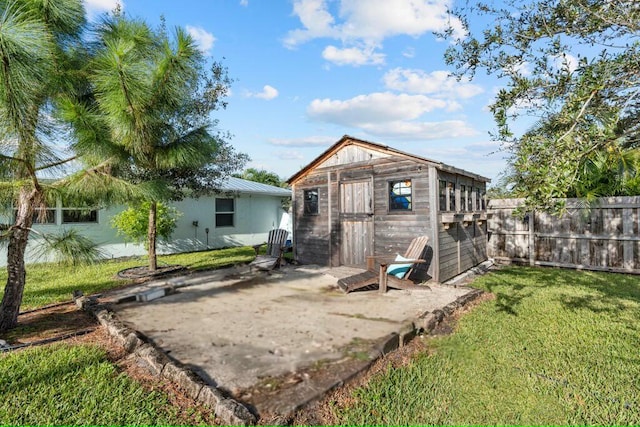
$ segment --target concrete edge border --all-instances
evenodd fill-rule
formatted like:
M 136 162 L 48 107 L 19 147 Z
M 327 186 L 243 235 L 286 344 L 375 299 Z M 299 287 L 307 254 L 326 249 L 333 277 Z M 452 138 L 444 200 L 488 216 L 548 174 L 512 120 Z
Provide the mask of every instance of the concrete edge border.
M 429 335 L 437 326 L 459 309 L 474 301 L 485 293 L 482 289 L 473 289 L 466 294 L 461 296 L 441 309 L 425 312 L 413 321 L 406 321 L 397 332 L 391 333 L 377 341 L 373 346 L 369 354 L 369 359 L 356 369 L 345 373 L 339 378 L 333 381 L 332 385 L 323 389 L 321 387 L 307 386 L 315 391 L 311 396 L 305 396 L 303 401 L 298 402 L 289 412 L 280 416 L 277 424 L 289 424 L 297 412 L 321 400 L 325 394 L 348 383 L 362 373 L 366 371 L 380 358 L 406 345 L 419 334 Z
M 196 401 L 212 409 L 217 417 L 226 425 L 252 425 L 257 422 L 257 418 L 246 406 L 235 400 L 227 397 L 217 387 L 209 386 L 199 377 L 189 369 L 168 357 L 164 351 L 147 340 L 137 331 L 125 325 L 107 306 L 97 303 L 96 298 L 74 295 L 76 305 L 81 309 L 91 313 L 106 330 L 124 347 L 125 351 L 146 367 L 152 375 L 163 378 L 173 383 Z

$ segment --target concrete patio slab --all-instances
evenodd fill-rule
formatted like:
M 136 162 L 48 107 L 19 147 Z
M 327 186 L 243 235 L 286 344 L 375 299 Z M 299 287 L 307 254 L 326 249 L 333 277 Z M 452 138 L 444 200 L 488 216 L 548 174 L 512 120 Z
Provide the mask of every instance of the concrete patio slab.
M 470 292 L 472 288 L 430 284 L 430 289 L 405 291 L 391 290 L 383 295 L 375 291 L 345 294 L 338 290 L 330 269 L 314 266 L 288 266 L 270 274 L 251 272 L 245 267 L 199 273 L 141 285 L 135 292 L 148 293 L 159 287 L 167 290 L 164 297 L 142 302 L 133 302 L 122 295 L 113 295 L 114 300 L 125 301 L 112 307 L 120 319 L 146 335 L 173 358 L 188 366 L 210 384 L 237 396 L 243 391 L 269 379 L 292 373 L 313 365 L 334 363 L 348 358 L 352 347 L 362 348 L 361 343 L 378 343 L 385 337 L 417 324 L 424 313 L 442 308 Z

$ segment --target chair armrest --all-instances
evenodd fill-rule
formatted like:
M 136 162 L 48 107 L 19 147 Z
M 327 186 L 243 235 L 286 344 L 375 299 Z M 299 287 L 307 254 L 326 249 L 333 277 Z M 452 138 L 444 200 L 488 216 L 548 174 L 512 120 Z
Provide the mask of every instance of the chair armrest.
M 259 250 L 262 246 L 266 244 L 266 242 L 264 243 L 259 244 L 255 245 L 252 245 L 253 248 L 257 257 L 257 254 L 258 256 Z
M 409 259 L 405 260 L 397 261 L 394 259 L 393 261 L 385 263 L 388 265 L 400 264 L 404 264 L 411 263 L 411 264 L 418 263 L 425 263 L 428 261 L 421 259 Z

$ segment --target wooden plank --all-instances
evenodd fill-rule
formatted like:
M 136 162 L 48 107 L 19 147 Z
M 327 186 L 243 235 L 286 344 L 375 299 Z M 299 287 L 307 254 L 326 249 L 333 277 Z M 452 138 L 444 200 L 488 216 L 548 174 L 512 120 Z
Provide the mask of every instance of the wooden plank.
M 542 238 L 572 239 L 583 240 L 601 240 L 624 241 L 629 241 L 633 242 L 640 241 L 640 236 L 612 235 L 598 235 L 588 234 L 552 233 L 534 233 L 535 237 Z M 493 235 L 500 236 L 528 236 L 530 232 L 512 232 L 489 230 Z
M 623 245 L 623 265 L 625 269 L 634 269 L 634 259 L 633 257 L 634 253 L 633 246 L 634 246 L 632 241 L 625 241 Z M 630 208 L 624 208 L 622 215 L 622 220 L 623 232 L 625 236 L 631 236 L 633 232 L 633 210 Z

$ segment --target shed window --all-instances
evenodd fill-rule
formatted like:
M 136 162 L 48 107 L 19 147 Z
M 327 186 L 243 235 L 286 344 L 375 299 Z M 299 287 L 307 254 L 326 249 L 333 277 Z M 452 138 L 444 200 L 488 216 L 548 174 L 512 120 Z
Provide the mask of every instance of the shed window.
M 447 211 L 447 182 L 444 180 L 439 180 L 439 210 L 442 211 Z
M 234 225 L 235 202 L 233 198 L 216 198 L 215 203 L 215 207 L 216 211 L 215 218 L 216 227 L 233 227 Z
M 412 210 L 412 183 L 410 179 L 405 180 L 389 182 L 389 210 Z
M 88 209 L 66 208 L 62 208 L 62 223 L 98 223 L 98 211 L 95 209 Z
M 310 215 L 317 215 L 319 211 L 318 210 L 318 188 L 312 189 L 304 190 L 304 213 Z
M 474 210 L 473 205 L 472 191 L 472 187 L 471 186 L 467 186 L 466 199 L 466 210 L 468 211 L 472 211 Z
M 448 210 L 451 211 L 456 211 L 456 202 L 455 187 L 455 183 L 451 182 L 447 182 L 447 189 L 448 205 Z
M 460 210 L 463 211 L 467 210 L 467 186 L 465 185 L 461 185 L 460 188 Z

